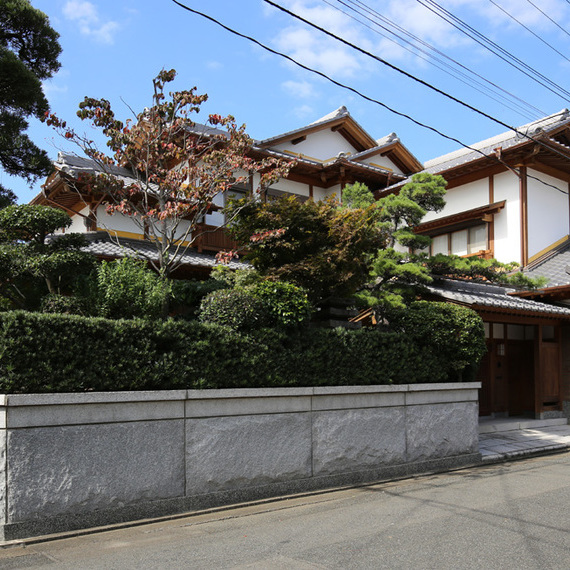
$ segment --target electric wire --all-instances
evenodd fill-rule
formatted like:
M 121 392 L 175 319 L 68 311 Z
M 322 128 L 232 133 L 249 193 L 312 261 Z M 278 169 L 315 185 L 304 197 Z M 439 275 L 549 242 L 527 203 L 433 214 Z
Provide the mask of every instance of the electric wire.
M 565 54 L 561 52 L 555 47 L 545 40 L 522 22 L 515 17 L 511 14 L 505 9 L 493 0 L 489 0 L 490 4 L 491 3 L 500 10 L 506 15 L 526 30 L 536 38 L 563 58 L 570 63 L 570 59 Z
M 369 12 L 374 14 L 378 18 L 385 22 L 390 26 L 394 27 L 418 43 L 426 47 L 459 67 L 468 73 L 477 77 L 503 93 L 523 104 L 528 108 L 542 116 L 548 114 L 514 94 L 506 90 L 500 86 L 474 71 L 427 42 L 419 37 L 406 30 L 377 11 L 372 9 L 360 0 L 346 0 L 352 4 L 356 4 L 361 6 Z M 340 2 L 343 0 L 336 0 Z
M 372 26 L 334 5 L 328 0 L 321 0 L 326 4 L 367 28 L 373 32 L 381 36 L 415 56 L 421 59 L 487 97 L 530 120 L 537 118 L 536 114 L 531 115 L 519 106 L 518 109 L 505 102 L 506 98 L 500 95 L 496 96 L 485 91 L 492 91 L 487 87 L 469 77 L 460 71 L 454 69 L 451 65 L 440 59 L 429 54 L 429 52 L 396 34 L 394 34 L 384 26 L 378 23 L 374 24 L 407 44 L 406 46 L 376 29 Z M 371 18 L 365 16 L 356 12 L 368 20 L 372 22 Z M 345 4 L 342 0 L 338 0 L 341 4 Z M 474 83 L 478 84 L 481 88 L 477 87 Z M 539 116 L 544 116 L 544 112 Z
M 494 160 L 518 176 L 520 176 L 514 168 L 500 158 L 495 154 L 489 155 L 477 148 L 471 146 L 452 136 L 446 134 L 435 127 L 431 126 L 420 121 L 407 114 L 397 110 L 384 103 L 361 92 L 355 88 L 338 81 L 323 72 L 310 67 L 296 60 L 290 56 L 266 45 L 254 38 L 238 31 L 230 27 L 211 16 L 200 11 L 192 8 L 182 3 L 178 0 L 171 0 L 177 5 L 185 10 L 201 17 L 213 23 L 232 34 L 247 40 L 268 52 L 283 58 L 297 66 L 318 76 L 341 88 L 351 92 L 363 99 L 378 105 L 396 115 L 406 119 L 422 128 L 433 132 L 438 135 L 480 155 L 485 158 L 489 158 Z M 563 194 L 568 195 L 568 192 L 562 190 L 556 186 L 546 182 L 539 178 L 527 174 L 528 177 L 537 181 L 546 186 L 554 189 Z M 515 130 L 516 133 L 539 143 L 536 139 Z M 553 149 L 548 149 L 566 158 L 562 153 L 557 152 Z M 543 143 L 540 143 L 547 148 Z
M 570 36 L 570 33 L 565 29 L 545 12 L 540 8 L 533 2 L 531 0 L 527 0 L 527 2 L 531 5 L 544 16 L 551 22 L 567 35 Z
M 543 87 L 560 97 L 566 101 L 570 101 L 570 92 L 565 89 L 511 53 L 441 6 L 432 0 L 415 0 L 420 4 L 486 49 L 501 59 L 510 66 L 519 71 Z
M 502 121 L 475 107 L 440 89 L 389 62 L 340 37 L 322 27 L 283 7 L 271 0 L 263 0 L 264 2 L 277 8 L 287 14 L 299 20 L 359 52 L 377 61 L 398 72 L 408 78 L 425 86 L 443 96 L 506 128 L 515 132 L 519 137 L 531 140 L 543 146 L 565 158 L 568 158 L 563 154 L 555 149 L 551 149 L 539 140 Z
M 426 42 L 357 0 L 357 4 L 363 5 L 358 9 L 341 0 L 336 1 L 358 14 L 376 26 L 409 45 L 412 49 L 405 46 L 344 11 L 327 0 L 321 0 L 325 3 L 380 35 L 456 79 L 513 111 L 530 120 L 536 119 L 548 114 L 485 78 Z M 362 9 L 373 15 L 373 19 L 358 10 Z M 430 52 L 436 53 L 447 61 L 431 54 Z M 414 41 L 409 40 L 399 34 L 404 34 Z M 448 61 L 462 69 L 456 69 Z M 353 0 L 348 0 L 350 4 L 355 4 Z M 435 61 L 442 65 L 435 64 L 430 59 Z M 388 24 L 391 28 L 384 25 L 380 22 Z M 399 33 L 394 32 L 394 27 Z M 420 46 L 426 46 L 425 50 Z M 493 87 L 488 87 L 485 83 Z M 476 77 L 470 77 L 469 74 Z

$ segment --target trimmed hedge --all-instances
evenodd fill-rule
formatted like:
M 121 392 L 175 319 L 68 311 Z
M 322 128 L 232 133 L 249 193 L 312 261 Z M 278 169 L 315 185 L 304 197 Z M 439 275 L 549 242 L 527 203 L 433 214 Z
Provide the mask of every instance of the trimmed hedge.
M 458 343 L 456 352 L 438 347 L 435 339 L 430 339 L 431 358 L 426 358 L 426 348 L 404 332 L 387 333 L 376 329 L 346 330 L 309 329 L 292 335 L 264 328 L 248 335 L 217 325 L 181 321 L 111 320 L 73 315 L 46 314 L 15 311 L 0 314 L 0 393 L 23 393 L 177 389 L 337 385 L 392 384 L 457 381 L 465 362 L 465 352 Z M 461 344 L 470 336 L 477 344 L 476 333 L 470 331 Z

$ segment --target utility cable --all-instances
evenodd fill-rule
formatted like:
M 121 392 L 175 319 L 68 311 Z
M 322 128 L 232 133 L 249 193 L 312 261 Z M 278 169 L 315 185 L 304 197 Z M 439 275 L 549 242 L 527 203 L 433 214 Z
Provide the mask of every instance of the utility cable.
M 262 0 L 266 3 L 271 5 L 314 28 L 359 52 L 370 57 L 375 60 L 440 94 L 449 99 L 506 128 L 515 132 L 519 137 L 531 140 L 543 146 L 565 158 L 568 158 L 564 154 L 548 147 L 539 140 L 500 120 L 444 91 L 392 64 L 383 59 L 344 39 L 277 4 L 271 0 Z M 384 102 L 379 104 L 385 106 Z M 350 86 L 349 89 L 354 90 Z M 411 120 L 415 120 L 408 116 Z M 327 77 L 330 81 L 332 79 Z
M 539 114 L 539 116 L 544 116 L 548 114 L 545 112 L 489 80 L 476 72 L 443 52 L 400 26 L 377 11 L 373 10 L 360 0 L 346 0 L 352 4 L 357 4 L 364 7 L 370 13 L 372 13 L 390 26 L 394 27 L 420 44 L 425 46 L 430 50 L 442 56 L 467 72 L 477 77 L 512 98 L 518 101 Z M 340 2 L 343 0 L 336 0 Z
M 454 69 L 451 65 L 440 59 L 431 55 L 424 49 L 403 38 L 392 32 L 386 27 L 381 24 L 373 22 L 376 26 L 397 37 L 400 41 L 398 41 L 370 25 L 329 2 L 329 0 L 321 0 L 326 4 L 367 28 L 415 56 L 423 60 L 471 88 L 488 97 L 494 101 L 523 116 L 529 120 L 533 120 L 537 117 L 530 115 L 522 108 L 516 108 L 498 98 L 507 99 L 499 94 L 496 98 L 490 89 L 460 71 Z M 357 11 L 357 13 L 371 22 L 373 20 Z M 341 4 L 345 4 L 342 0 L 338 0 Z M 401 41 L 409 45 L 402 45 Z M 475 84 L 479 85 L 481 88 L 477 87 Z
M 413 50 L 382 33 L 343 10 L 334 5 L 328 0 L 321 0 L 325 3 L 392 42 L 458 80 L 513 111 L 530 120 L 533 120 L 548 114 L 485 78 L 418 37 L 404 29 L 394 22 L 359 1 L 355 2 L 363 6 L 358 9 L 349 5 L 343 0 L 336 1 L 358 14 L 376 26 L 409 45 L 413 47 Z M 449 63 L 429 53 L 433 52 L 462 69 L 456 69 Z M 363 9 L 374 17 L 372 19 L 358 10 Z M 430 58 L 441 64 L 441 66 L 429 61 Z M 408 40 L 400 34 L 407 36 L 414 41 Z M 467 74 L 474 76 L 482 81 L 475 79 Z M 421 56 L 417 52 L 423 53 L 426 57 Z M 356 4 L 351 0 L 347 0 L 351 4 Z M 390 28 L 384 25 L 380 22 L 386 23 Z M 495 88 L 488 87 L 485 83 Z M 533 110 L 530 113 L 527 109 Z M 396 33 L 394 29 L 401 33 Z M 425 50 L 420 46 L 425 46 Z M 505 94 L 498 93 L 497 90 Z
M 332 78 L 325 73 L 305 65 L 286 54 L 270 47 L 262 43 L 258 40 L 252 37 L 242 33 L 226 25 L 209 15 L 185 5 L 178 0 L 171 0 L 177 5 L 187 11 L 197 15 L 213 23 L 232 34 L 247 40 L 267 51 L 282 58 L 307 71 L 319 76 L 337 86 L 353 93 L 363 99 L 378 105 L 396 115 L 406 119 L 420 127 L 435 133 L 438 135 L 480 155 L 485 158 L 493 159 L 518 176 L 520 176 L 515 169 L 496 155 L 489 155 L 478 149 L 469 145 L 454 137 L 446 134 L 434 127 L 421 122 L 407 114 L 392 108 L 386 104 L 363 93 L 355 88 L 342 83 Z M 566 195 L 569 193 L 540 179 L 527 174 L 528 177 L 533 179 Z M 530 139 L 540 144 L 540 142 L 527 135 L 514 131 L 518 134 Z M 561 153 L 556 152 L 565 158 L 568 158 Z M 548 149 L 555 152 L 554 149 Z M 542 143 L 543 146 L 548 147 Z
M 533 2 L 530 0 L 526 1 L 530 4 L 538 11 L 544 16 L 552 23 L 556 26 L 567 35 L 570 36 L 570 33 L 565 29 L 561 26 L 552 18 L 545 12 L 540 8 Z
M 526 30 L 536 38 L 563 58 L 570 63 L 570 59 L 567 56 L 541 37 L 540 35 L 536 33 L 522 22 L 515 17 L 511 14 L 505 9 L 493 0 L 489 0 L 492 4 L 500 10 L 506 15 Z
M 570 92 L 565 89 L 517 57 L 453 14 L 432 0 L 415 0 L 420 4 L 448 23 L 486 49 L 501 59 L 506 63 L 519 71 L 543 87 L 560 97 L 566 101 L 570 101 Z M 546 85 L 548 82 L 551 86 Z

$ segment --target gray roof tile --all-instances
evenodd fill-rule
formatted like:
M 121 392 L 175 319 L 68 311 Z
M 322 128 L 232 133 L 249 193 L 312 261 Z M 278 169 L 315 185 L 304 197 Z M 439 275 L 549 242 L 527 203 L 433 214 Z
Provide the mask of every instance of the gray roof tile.
M 539 313 L 550 316 L 570 317 L 570 309 L 524 298 L 517 297 L 507 294 L 515 291 L 514 289 L 483 283 L 445 279 L 439 279 L 427 287 L 431 293 L 446 300 L 473 306 L 481 306 L 515 312 L 519 311 Z
M 553 250 L 552 254 L 546 257 L 541 261 L 531 265 L 523 272 L 530 277 L 546 277 L 549 281 L 546 287 L 553 287 L 566 285 L 570 285 L 570 242 L 566 242 L 559 248 Z
M 151 242 L 142 240 L 121 238 L 118 242 L 115 238 L 111 238 L 106 232 L 92 232 L 84 234 L 89 243 L 82 249 L 97 256 L 105 257 L 118 258 L 129 256 L 134 256 L 143 259 L 158 260 L 158 256 L 155 248 Z M 196 266 L 201 267 L 213 267 L 218 264 L 214 255 L 197 252 L 194 248 L 189 248 L 182 256 L 182 265 Z M 241 269 L 249 266 L 245 261 L 233 260 L 227 266 L 233 269 Z

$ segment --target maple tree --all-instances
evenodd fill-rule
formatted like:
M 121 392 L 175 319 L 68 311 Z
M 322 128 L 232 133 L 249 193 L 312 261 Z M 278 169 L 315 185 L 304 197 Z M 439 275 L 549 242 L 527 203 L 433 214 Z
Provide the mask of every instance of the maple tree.
M 232 116 L 209 115 L 206 126 L 192 122 L 191 117 L 207 99 L 207 95 L 195 93 L 196 88 L 165 94 L 165 86 L 176 78 L 176 70 L 162 70 L 153 81 L 153 105 L 137 115 L 134 120 L 122 121 L 116 118 L 108 100 L 86 97 L 79 107 L 78 116 L 102 130 L 111 153 L 101 152 L 92 140 L 79 134 L 54 114 L 46 114 L 46 121 L 68 139 L 76 143 L 95 164 L 97 172 L 74 182 L 78 190 L 104 194 L 107 213 L 128 216 L 154 245 L 156 254 L 146 259 L 165 280 L 181 265 L 183 255 L 198 237 L 198 225 L 215 206 L 215 199 L 236 185 L 249 184 L 254 173 L 260 176 L 257 191 L 261 191 L 288 173 L 291 163 L 272 158 L 255 159 L 247 155 L 253 143 L 245 131 L 245 125 L 238 126 Z

